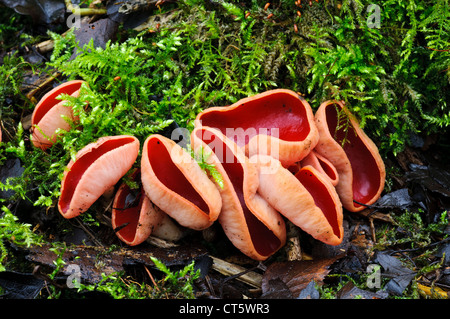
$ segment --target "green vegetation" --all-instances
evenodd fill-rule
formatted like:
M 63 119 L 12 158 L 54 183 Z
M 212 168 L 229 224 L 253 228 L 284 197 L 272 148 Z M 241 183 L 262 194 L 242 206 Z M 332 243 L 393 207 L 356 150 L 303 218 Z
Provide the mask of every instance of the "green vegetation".
M 158 32 L 130 33 L 124 41 L 115 43 L 108 42 L 105 48 L 94 48 L 92 42 L 83 48 L 78 46 L 72 32 L 63 37 L 55 33 L 49 33 L 56 43 L 50 60 L 45 66 L 57 69 L 70 79 L 84 79 L 87 83 L 79 98 L 67 98 L 81 122 L 69 132 L 62 135 L 57 144 L 47 153 L 24 147 L 23 142 L 28 133 L 19 131 L 15 138 L 2 149 L 2 154 L 15 153 L 24 163 L 28 178 L 22 180 L 24 189 L 31 184 L 38 185 L 40 197 L 34 204 L 50 206 L 59 195 L 59 180 L 69 159 L 86 144 L 106 135 L 131 134 L 143 141 L 150 133 L 160 132 L 174 121 L 180 126 L 192 129 L 192 122 L 198 112 L 209 106 L 230 104 L 246 96 L 277 87 L 287 88 L 303 93 L 314 108 L 327 99 L 340 99 L 345 101 L 362 125 L 379 144 L 383 154 L 400 152 L 409 141 L 410 134 L 425 131 L 429 134 L 449 129 L 449 56 L 448 7 L 446 1 L 438 1 L 432 7 L 423 2 L 388 1 L 381 3 L 381 28 L 369 28 L 366 22 L 368 1 L 344 1 L 341 6 L 328 2 L 305 6 L 301 18 L 295 14 L 297 7 L 289 1 L 266 12 L 261 1 L 251 1 L 246 8 L 231 2 L 222 2 L 207 6 L 201 1 L 181 1 L 179 8 L 158 15 L 171 17 Z M 5 60 L 3 78 L 5 95 L 19 91 L 20 69 L 24 64 L 13 57 L 11 61 Z M 78 55 L 75 59 L 69 60 L 75 47 Z M 269 12 L 274 14 L 275 20 L 265 18 Z M 293 29 L 294 22 L 298 27 L 298 33 Z
M 43 242 L 43 237 L 34 233 L 31 229 L 31 225 L 19 222 L 17 217 L 5 206 L 3 206 L 0 216 L 0 271 L 4 271 L 8 262 L 13 261 L 8 259 L 9 251 L 8 253 L 7 244 L 13 244 L 19 247 L 24 247 L 28 248 L 32 245 L 41 245 Z
M 447 212 L 443 212 L 439 220 L 435 223 L 425 225 L 423 218 L 419 212 L 414 212 L 406 211 L 400 215 L 393 217 L 397 227 L 393 228 L 381 228 L 378 230 L 377 243 L 376 249 L 381 250 L 387 249 L 394 246 L 399 245 L 408 249 L 414 249 L 425 248 L 433 242 L 433 236 L 446 237 L 444 231 L 445 228 L 448 224 L 448 219 Z
M 155 258 L 151 258 L 158 270 L 165 274 L 164 278 L 153 282 L 154 286 L 143 283 L 138 283 L 129 278 L 125 277 L 123 273 L 115 273 L 107 276 L 103 275 L 103 279 L 97 284 L 93 284 L 87 285 L 81 284 L 77 292 L 95 291 L 105 293 L 116 299 L 144 299 L 151 298 L 158 299 L 162 298 L 169 299 L 194 299 L 195 297 L 193 285 L 194 281 L 200 277 L 200 270 L 194 271 L 194 261 L 187 265 L 182 269 L 177 271 L 173 271 L 166 267 L 162 262 Z

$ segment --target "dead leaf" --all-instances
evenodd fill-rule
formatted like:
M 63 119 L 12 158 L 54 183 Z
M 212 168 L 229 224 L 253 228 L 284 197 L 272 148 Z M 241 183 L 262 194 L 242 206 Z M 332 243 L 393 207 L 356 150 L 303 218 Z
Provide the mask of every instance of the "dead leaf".
M 44 286 L 44 281 L 33 276 L 33 274 L 21 273 L 10 271 L 2 271 L 0 274 L 0 286 L 3 290 L 0 296 L 0 299 L 34 299 L 38 295 L 40 291 Z
M 402 295 L 403 292 L 407 287 L 415 276 L 417 273 L 405 267 L 399 259 L 388 254 L 389 253 L 379 252 L 375 258 L 375 262 L 381 265 L 384 270 L 383 275 L 386 277 L 393 277 L 386 285 L 385 290 L 391 294 L 398 295 Z
M 423 285 L 419 283 L 417 288 L 419 292 L 422 296 L 426 298 L 441 299 L 449 299 L 450 297 L 450 292 L 444 291 L 444 290 L 436 286 L 432 287 L 424 285 Z
M 79 46 L 82 47 L 87 44 L 92 40 L 95 47 L 105 48 L 107 42 L 115 37 L 117 33 L 118 24 L 110 19 L 106 18 L 92 23 L 88 23 L 85 21 L 81 21 L 81 24 L 80 28 L 75 29 L 74 33 L 76 37 Z M 75 58 L 78 54 L 78 50 L 74 48 L 74 51 L 70 59 L 71 60 Z
M 357 298 L 364 299 L 385 299 L 388 297 L 388 293 L 382 290 L 375 292 L 370 291 L 361 289 L 357 287 L 350 281 L 339 290 L 337 297 L 340 299 L 353 299 Z
M 430 191 L 441 195 L 445 197 L 450 197 L 450 173 L 442 169 L 437 167 L 418 165 L 414 164 L 410 164 L 411 171 L 406 173 L 406 180 L 409 182 L 413 181 L 418 183 L 423 186 Z
M 262 284 L 262 298 L 297 298 L 302 290 L 306 288 L 310 282 L 314 280 L 319 285 L 323 284 L 323 280 L 329 272 L 329 267 L 342 256 L 340 256 L 324 259 L 308 261 L 298 261 L 276 262 L 269 266 L 263 277 Z M 274 284 L 277 289 L 272 289 Z

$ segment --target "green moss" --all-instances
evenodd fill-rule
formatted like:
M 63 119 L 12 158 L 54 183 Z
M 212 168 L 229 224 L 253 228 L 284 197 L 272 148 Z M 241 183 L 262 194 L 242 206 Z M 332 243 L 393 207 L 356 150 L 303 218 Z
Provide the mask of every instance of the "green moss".
M 20 123 L 32 110 L 33 104 L 23 95 L 21 85 L 26 71 L 32 67 L 21 56 L 14 54 L 5 56 L 0 71 L 0 110 L 2 131 L 8 142 L 0 144 L 0 165 L 10 158 L 19 158 L 24 169 L 23 175 L 0 184 L 1 190 L 15 190 L 13 198 L 0 200 L 4 209 L 20 200 L 29 201 L 37 206 L 53 209 L 60 194 L 60 182 L 66 165 L 82 147 L 105 135 L 132 134 L 142 142 L 150 134 L 163 131 L 175 122 L 181 127 L 193 129 L 193 120 L 200 111 L 210 106 L 229 105 L 244 97 L 275 88 L 287 88 L 303 94 L 314 109 L 327 99 L 342 99 L 357 117 L 367 133 L 379 146 L 383 156 L 400 153 L 409 142 L 411 133 L 445 135 L 450 125 L 450 56 L 449 0 L 370 1 L 360 0 L 320 1 L 298 8 L 293 0 L 273 3 L 264 11 L 265 0 L 235 0 L 221 1 L 181 0 L 154 14 L 161 20 L 161 28 L 153 32 L 121 31 L 118 42 L 110 42 L 103 48 L 95 48 L 92 43 L 80 48 L 71 32 L 64 37 L 56 33 L 48 33 L 56 42 L 50 61 L 31 70 L 37 72 L 53 68 L 63 73 L 65 79 L 82 79 L 87 82 L 78 98 L 62 96 L 81 119 L 68 133 L 63 131 L 55 145 L 46 152 L 31 146 L 29 136 Z M 446 221 L 431 225 L 423 223 L 419 212 L 406 212 L 396 217 L 398 228 L 378 226 L 378 250 L 399 245 L 411 249 L 427 247 Z M 20 30 L 13 17 L 0 27 L 0 42 L 6 41 L 7 48 L 19 45 L 11 36 Z M 121 276 L 106 278 L 100 286 L 110 287 L 113 296 L 124 296 L 124 281 L 129 289 L 133 285 Z M 379 4 L 381 28 L 370 28 L 367 24 L 368 4 Z M 8 220 L 10 232 L 24 230 L 16 221 Z M 149 287 L 133 286 L 138 295 Z M 214 173 L 201 156 L 199 160 L 210 173 Z M 75 59 L 69 59 L 75 48 L 78 54 Z M 12 239 L 6 231 L 3 243 Z M 4 252 L 7 247 L 3 244 L 0 248 Z
M 7 247 L 10 243 L 19 247 L 24 247 L 28 248 L 33 245 L 41 245 L 43 242 L 43 238 L 32 231 L 30 224 L 21 223 L 16 216 L 12 214 L 10 210 L 4 205 L 1 209 L 0 220 L 0 271 L 5 270 L 5 265 L 11 260 L 7 259 L 10 254 Z

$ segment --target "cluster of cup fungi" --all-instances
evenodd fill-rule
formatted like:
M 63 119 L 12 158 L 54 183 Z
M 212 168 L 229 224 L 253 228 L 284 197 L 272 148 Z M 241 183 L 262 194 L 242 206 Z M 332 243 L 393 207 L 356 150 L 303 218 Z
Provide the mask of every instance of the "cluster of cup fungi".
M 58 202 L 58 210 L 64 218 L 73 218 L 88 210 L 104 193 L 112 189 L 115 193 L 112 208 L 112 226 L 121 240 L 129 245 L 141 245 L 149 236 L 175 224 L 195 230 L 204 230 L 217 221 L 232 244 L 246 255 L 256 260 L 265 260 L 286 244 L 286 219 L 316 239 L 330 245 L 339 245 L 344 238 L 343 221 L 344 209 L 354 212 L 359 211 L 372 204 L 379 198 L 385 184 L 385 167 L 376 146 L 364 132 L 346 106 L 340 101 L 327 101 L 321 104 L 315 114 L 307 101 L 295 92 L 285 89 L 275 89 L 242 99 L 229 106 L 210 107 L 198 114 L 190 138 L 191 149 L 196 153 L 203 152 L 208 155 L 204 160 L 220 173 L 221 183 L 211 177 L 191 155 L 189 151 L 165 136 L 153 133 L 144 140 L 141 153 L 140 141 L 132 135 L 104 136 L 82 148 L 68 164 L 61 182 L 61 195 Z M 58 96 L 63 93 L 78 97 L 82 81 L 75 80 L 64 83 L 47 93 L 36 106 L 32 118 L 32 141 L 35 146 L 45 150 L 55 142 L 60 131 L 70 129 L 68 122 L 77 123 L 77 116 Z M 121 180 L 128 172 L 141 188 L 134 190 Z M 135 165 L 140 153 L 140 165 Z

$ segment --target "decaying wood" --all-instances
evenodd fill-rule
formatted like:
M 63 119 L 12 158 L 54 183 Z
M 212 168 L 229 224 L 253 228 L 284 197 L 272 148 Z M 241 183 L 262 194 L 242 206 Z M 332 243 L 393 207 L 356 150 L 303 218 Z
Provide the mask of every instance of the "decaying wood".
M 50 77 L 46 78 L 43 82 L 39 84 L 25 96 L 34 103 L 37 103 L 37 101 L 35 97 L 34 96 L 40 92 L 44 87 L 48 85 L 61 75 L 62 74 L 58 72 L 54 72 Z
M 66 248 L 62 253 L 61 257 L 64 262 L 64 267 L 60 270 L 68 276 L 72 273 L 66 268 L 73 263 L 79 266 L 81 277 L 85 282 L 96 283 L 103 279 L 102 274 L 109 275 L 116 272 L 124 271 L 124 266 L 129 265 L 138 265 L 155 266 L 150 257 L 155 257 L 169 267 L 174 266 L 183 266 L 194 259 L 201 258 L 207 255 L 207 251 L 200 247 L 184 246 L 178 246 L 174 248 L 140 247 L 121 248 L 113 250 L 102 247 L 94 246 L 73 246 L 75 247 Z M 57 257 L 56 253 L 50 249 L 51 245 L 44 245 L 42 246 L 34 246 L 29 249 L 29 254 L 25 257 L 30 261 L 51 267 L 55 267 L 54 261 Z
M 395 224 L 395 222 L 389 213 L 382 213 L 373 208 L 369 208 L 356 213 L 357 214 L 361 215 L 370 219 L 382 221 L 390 223 Z
M 161 248 L 173 248 L 179 246 L 179 245 L 171 241 L 170 241 L 160 238 L 153 236 L 149 236 L 146 240 L 146 242 L 154 246 Z
M 54 40 L 50 39 L 39 43 L 34 46 L 37 51 L 42 54 L 52 51 L 54 47 Z M 73 29 L 73 28 L 74 27 L 70 28 L 61 35 L 64 37 Z
M 213 261 L 212 268 L 213 269 L 226 276 L 236 276 L 236 279 L 249 285 L 255 288 L 261 288 L 262 280 L 262 275 L 255 272 L 249 270 L 243 267 L 230 263 L 218 258 L 211 256 Z
M 296 226 L 291 222 L 287 222 L 286 227 L 287 225 L 287 242 L 286 247 L 287 259 L 290 261 L 299 260 L 297 261 L 302 260 L 302 253 L 300 243 L 300 232 L 298 227 Z
M 172 20 L 173 20 L 179 15 L 180 11 L 181 10 L 174 10 L 172 11 L 171 11 L 155 15 L 151 15 L 145 22 L 134 28 L 134 30 L 139 31 L 139 32 L 148 29 L 150 32 L 151 30 L 156 31 L 155 29 L 163 28 L 168 26 Z

